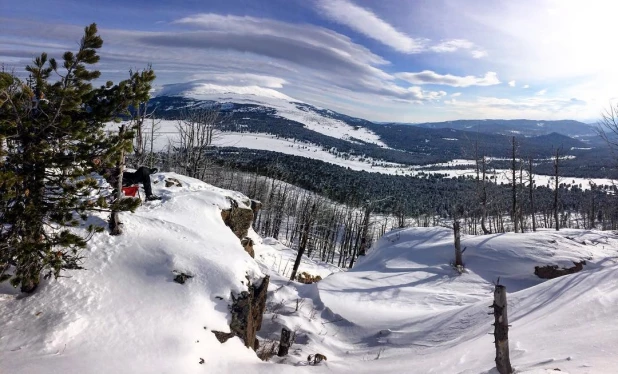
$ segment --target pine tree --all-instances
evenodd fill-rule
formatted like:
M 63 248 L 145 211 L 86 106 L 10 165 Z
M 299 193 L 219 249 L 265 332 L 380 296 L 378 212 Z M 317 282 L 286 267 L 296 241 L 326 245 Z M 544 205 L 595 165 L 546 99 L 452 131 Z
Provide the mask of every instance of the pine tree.
M 58 277 L 63 269 L 82 269 L 82 251 L 90 237 L 104 229 L 90 225 L 83 231 L 79 227 L 86 220 L 88 210 L 134 210 L 137 205 L 133 199 L 118 200 L 111 207 L 103 197 L 95 198 L 99 185 L 91 173 L 99 167 L 111 166 L 120 150 L 131 150 L 132 135 L 131 131 L 122 136 L 108 137 L 104 131 L 105 123 L 127 114 L 129 105 L 147 96 L 154 73 L 147 84 L 136 84 L 134 76 L 115 85 L 111 81 L 99 88 L 93 88 L 91 82 L 100 77 L 100 72 L 89 68 L 100 60 L 96 51 L 102 47 L 103 41 L 97 33 L 96 23 L 86 27 L 76 53 L 64 52 L 62 64 L 44 53 L 25 68 L 30 74 L 28 85 L 7 72 L 0 72 L 0 244 L 0 277 L 10 278 L 14 287 L 20 286 L 23 292 L 31 292 L 37 287 L 41 275 Z M 104 164 L 94 165 L 94 159 L 102 160 Z

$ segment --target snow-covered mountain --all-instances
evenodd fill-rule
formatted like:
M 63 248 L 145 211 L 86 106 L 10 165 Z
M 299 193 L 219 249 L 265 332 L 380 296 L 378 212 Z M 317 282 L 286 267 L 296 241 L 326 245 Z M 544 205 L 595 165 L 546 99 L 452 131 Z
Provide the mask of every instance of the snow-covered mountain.
M 572 230 L 462 237 L 466 271 L 461 275 L 449 265 L 453 255 L 451 230 L 444 228 L 413 228 L 390 231 L 355 268 L 347 272 L 304 258 L 300 270 L 326 278 L 316 284 L 298 284 L 282 276 L 296 253 L 271 238 L 262 239 L 250 230 L 249 236 L 254 240 L 255 261 L 243 250 L 237 237 L 224 225 L 220 210 L 230 208 L 228 196 L 243 202 L 244 196 L 169 172 L 156 175 L 155 191 L 164 200 L 144 204 L 134 214 L 124 213 L 125 233 L 118 237 L 98 233 L 84 252 L 86 270 L 65 273 L 66 277 L 44 281 L 37 292 L 24 298 L 3 284 L 0 290 L 0 372 L 13 374 L 64 373 L 415 373 L 493 373 L 492 317 L 487 315 L 493 283 L 499 276 L 509 293 L 511 363 L 521 373 L 549 373 L 558 368 L 563 373 L 613 373 L 616 365 L 612 353 L 618 346 L 614 324 L 618 294 L 617 235 L 607 232 Z M 214 337 L 213 330 L 229 331 L 231 295 L 246 290 L 247 281 L 256 282 L 270 274 L 266 312 L 259 335 L 262 345 L 276 340 L 283 325 L 296 332 L 296 341 L 286 358 L 272 358 L 270 363 L 263 363 L 235 337 L 222 344 Z M 544 282 L 533 274 L 534 266 L 550 264 L 568 266 L 585 259 L 584 271 Z M 306 364 L 308 354 L 322 353 L 329 359 L 315 366 Z M 176 271 L 193 275 L 182 285 L 172 282 Z M 165 187 L 165 178 L 177 178 L 183 187 Z M 92 215 L 90 223 L 104 224 L 105 215 Z
M 342 114 L 297 100 L 273 89 L 254 86 L 226 86 L 196 82 L 166 85 L 157 91 L 150 104 L 156 108 L 157 115 L 166 119 L 178 119 L 186 108 L 209 107 L 214 102 L 221 103 L 226 116 L 221 123 L 223 132 L 239 132 L 274 136 L 278 139 L 291 140 L 314 145 L 327 150 L 335 149 L 339 152 L 366 156 L 375 160 L 413 165 L 444 162 L 463 157 L 472 150 L 472 139 L 482 145 L 489 156 L 501 157 L 506 155 L 512 134 L 526 140 L 520 141 L 521 152 L 539 157 L 548 157 L 552 147 L 562 146 L 567 152 L 575 154 L 590 149 L 590 144 L 570 137 L 571 135 L 580 136 L 582 132 L 561 131 L 575 128 L 571 120 L 568 126 L 558 122 L 542 122 L 543 126 L 536 126 L 539 122 L 516 120 L 511 121 L 497 120 L 498 125 L 491 121 L 458 121 L 414 126 L 401 124 L 380 124 Z M 527 134 L 528 122 L 535 124 L 533 133 Z M 586 134 L 591 131 L 587 125 L 582 124 Z M 479 131 L 477 122 L 483 124 L 483 130 Z M 520 132 L 515 131 L 519 124 L 523 127 Z
M 341 116 L 337 113 L 310 105 L 281 93 L 273 89 L 256 86 L 224 86 L 206 83 L 190 82 L 188 83 L 166 85 L 156 92 L 156 98 L 171 97 L 182 97 L 199 101 L 212 101 L 230 105 L 249 105 L 251 106 L 238 109 L 248 116 L 256 112 L 263 112 L 265 108 L 270 109 L 269 114 L 274 117 L 278 117 L 302 124 L 308 129 L 327 136 L 350 141 L 359 140 L 381 146 L 385 146 L 377 134 L 366 128 L 351 125 L 334 117 Z

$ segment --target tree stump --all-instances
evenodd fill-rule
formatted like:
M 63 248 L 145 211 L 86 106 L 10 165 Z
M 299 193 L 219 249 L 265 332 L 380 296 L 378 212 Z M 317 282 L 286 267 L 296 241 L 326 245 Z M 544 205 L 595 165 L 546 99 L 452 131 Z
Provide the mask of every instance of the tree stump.
M 495 318 L 494 331 L 496 354 L 495 360 L 497 369 L 500 374 L 512 374 L 513 370 L 510 363 L 508 339 L 508 332 L 507 301 L 506 287 L 502 285 L 496 285 L 494 292 L 494 303 L 490 307 L 494 309 L 493 313 Z
M 277 355 L 277 356 L 282 357 L 286 356 L 288 353 L 291 343 L 291 331 L 284 327 L 285 328 L 282 328 L 280 341 L 279 348 Z

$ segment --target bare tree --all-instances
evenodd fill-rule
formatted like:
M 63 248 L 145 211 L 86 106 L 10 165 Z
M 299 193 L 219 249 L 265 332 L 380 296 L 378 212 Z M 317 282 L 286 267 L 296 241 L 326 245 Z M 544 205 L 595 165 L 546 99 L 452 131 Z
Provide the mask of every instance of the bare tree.
M 143 164 L 146 160 L 146 155 L 145 157 L 147 139 L 144 130 L 144 125 L 147 119 L 152 117 L 156 108 L 149 111 L 148 104 L 149 97 L 144 100 L 136 101 L 132 106 L 130 124 L 129 129 L 135 131 L 134 143 L 133 143 L 135 163 L 139 165 Z M 154 72 L 150 64 L 146 69 L 134 71 L 130 69 L 129 74 L 132 78 L 132 82 L 134 89 L 138 89 L 146 84 L 154 78 Z
M 529 197 L 530 203 L 530 209 L 532 225 L 532 230 L 536 233 L 536 222 L 534 200 L 534 188 L 533 165 L 533 159 L 531 156 L 528 160 L 528 171 L 527 175 L 528 179 Z
M 220 113 L 221 107 L 219 103 L 215 103 L 210 106 L 197 109 L 187 109 L 181 114 L 182 119 L 178 121 L 177 128 L 178 134 L 175 144 L 178 165 L 182 174 L 199 179 L 203 179 L 206 173 L 208 160 L 206 152 L 208 147 L 210 147 L 216 135 L 215 129 L 220 121 Z
M 154 142 L 160 135 L 159 133 L 161 126 L 160 127 L 161 120 L 156 118 L 152 115 L 150 130 L 146 137 L 146 140 L 149 144 L 149 153 L 147 157 L 148 164 L 149 168 L 153 168 L 155 161 Z
M 554 160 L 554 199 L 553 204 L 555 224 L 555 231 L 559 231 L 560 226 L 558 205 L 559 199 L 559 165 L 561 148 L 556 148 Z
M 475 157 L 476 171 L 477 191 L 481 205 L 481 227 L 484 234 L 491 234 L 491 230 L 487 228 L 486 224 L 487 212 L 487 179 L 486 175 L 487 163 L 487 159 L 484 153 L 480 156 L 479 152 L 478 141 L 475 144 Z
M 517 143 L 514 135 L 512 138 L 512 160 L 511 169 L 512 175 L 511 179 L 512 193 L 511 219 L 514 225 L 514 232 L 517 233 L 518 229 L 517 206 L 517 182 L 516 173 L 517 169 L 516 158 L 516 153 Z
M 615 153 L 618 149 L 618 102 L 614 105 L 609 107 L 606 111 L 602 113 L 602 118 L 598 123 L 596 127 L 597 132 L 602 139 L 608 144 L 612 153 L 616 157 Z

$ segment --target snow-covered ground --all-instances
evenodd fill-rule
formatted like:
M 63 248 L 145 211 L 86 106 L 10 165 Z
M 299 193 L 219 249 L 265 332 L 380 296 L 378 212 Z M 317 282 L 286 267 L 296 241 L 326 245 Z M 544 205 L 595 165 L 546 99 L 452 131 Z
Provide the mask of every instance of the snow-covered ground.
M 134 214 L 124 213 L 125 233 L 119 237 L 97 234 L 84 253 L 86 270 L 69 272 L 57 280 L 44 281 L 37 292 L 24 298 L 4 284 L 0 288 L 0 373 L 343 373 L 492 373 L 494 352 L 490 311 L 492 283 L 498 279 L 508 288 L 509 300 L 511 363 L 521 373 L 540 373 L 557 368 L 567 373 L 614 373 L 618 331 L 615 323 L 615 310 L 618 303 L 618 236 L 608 232 L 572 230 L 462 237 L 466 270 L 461 276 L 449 264 L 453 257 L 452 232 L 445 228 L 412 228 L 392 231 L 383 237 L 353 269 L 345 271 L 304 258 L 299 270 L 326 278 L 318 283 L 305 285 L 288 281 L 290 263 L 296 253 L 273 239 L 250 234 L 255 242 L 256 260 L 251 259 L 241 247 L 238 239 L 223 223 L 219 212 L 230 205 L 225 196 L 244 197 L 171 172 L 154 175 L 158 182 L 169 176 L 179 179 L 184 186 L 167 188 L 160 182 L 153 187 L 164 200 L 144 204 Z M 277 338 L 282 325 L 296 331 L 298 337 L 288 356 L 263 363 L 235 337 L 220 345 L 211 330 L 228 331 L 230 293 L 245 290 L 247 278 L 256 283 L 265 274 L 271 275 L 267 310 L 259 336 L 263 345 Z M 567 267 L 580 260 L 588 261 L 582 272 L 546 282 L 533 275 L 535 265 L 554 264 Z M 306 364 L 307 354 L 324 353 L 329 359 L 315 366 Z M 177 270 L 194 276 L 182 286 L 172 281 Z M 105 215 L 93 215 L 90 222 L 104 224 Z
M 166 86 L 156 95 L 161 96 L 180 96 L 202 100 L 210 100 L 225 103 L 256 104 L 275 109 L 277 116 L 301 123 L 310 130 L 340 139 L 349 140 L 356 139 L 386 147 L 386 144 L 381 141 L 379 136 L 366 128 L 355 128 L 342 121 L 323 116 L 304 105 L 300 107 L 296 104 L 305 104 L 301 101 L 294 99 L 275 90 L 252 86 L 245 87 L 233 86 L 225 86 L 196 82 L 191 82 Z
M 466 272 L 460 276 L 449 264 L 453 257 L 452 231 L 444 228 L 414 228 L 394 231 L 382 238 L 369 255 L 350 271 L 336 273 L 318 283 L 317 287 L 282 284 L 273 299 L 288 301 L 289 308 L 277 316 L 278 323 L 313 333 L 303 337 L 302 351 L 287 359 L 288 364 L 303 365 L 306 354 L 320 352 L 330 358 L 318 372 L 361 373 L 494 373 L 494 351 L 492 331 L 493 316 L 488 315 L 492 301 L 493 282 L 498 280 L 508 288 L 509 300 L 511 362 L 519 373 L 546 373 L 556 369 L 570 373 L 615 373 L 615 357 L 607 352 L 618 345 L 617 327 L 613 327 L 614 309 L 618 303 L 618 236 L 609 233 L 579 230 L 548 231 L 526 234 L 503 234 L 464 238 Z M 553 264 L 569 267 L 579 260 L 587 260 L 584 272 L 549 281 L 544 281 L 533 275 L 535 265 Z M 304 311 L 295 313 L 293 300 L 301 294 L 308 299 Z
M 69 272 L 56 281 L 44 281 L 37 293 L 24 297 L 18 296 L 6 284 L 2 285 L 0 299 L 0 373 L 27 373 L 187 373 L 225 372 L 236 364 L 260 362 L 237 338 L 221 346 L 211 330 L 229 331 L 226 307 L 231 293 L 246 290 L 247 277 L 256 282 L 263 276 L 259 267 L 245 252 L 236 236 L 222 223 L 220 209 L 230 208 L 226 196 L 239 196 L 231 191 L 224 191 L 201 182 L 171 173 L 153 175 L 159 181 L 167 176 L 179 179 L 184 186 L 165 188 L 161 182 L 154 185 L 154 192 L 163 197 L 161 202 L 147 202 L 133 214 L 122 214 L 125 234 L 117 237 L 101 234 L 95 236 L 84 253 L 86 270 Z M 175 271 L 183 272 L 194 276 L 183 285 L 173 282 Z M 106 214 L 92 216 L 89 222 L 105 225 Z M 198 364 L 200 358 L 207 360 L 207 366 Z

